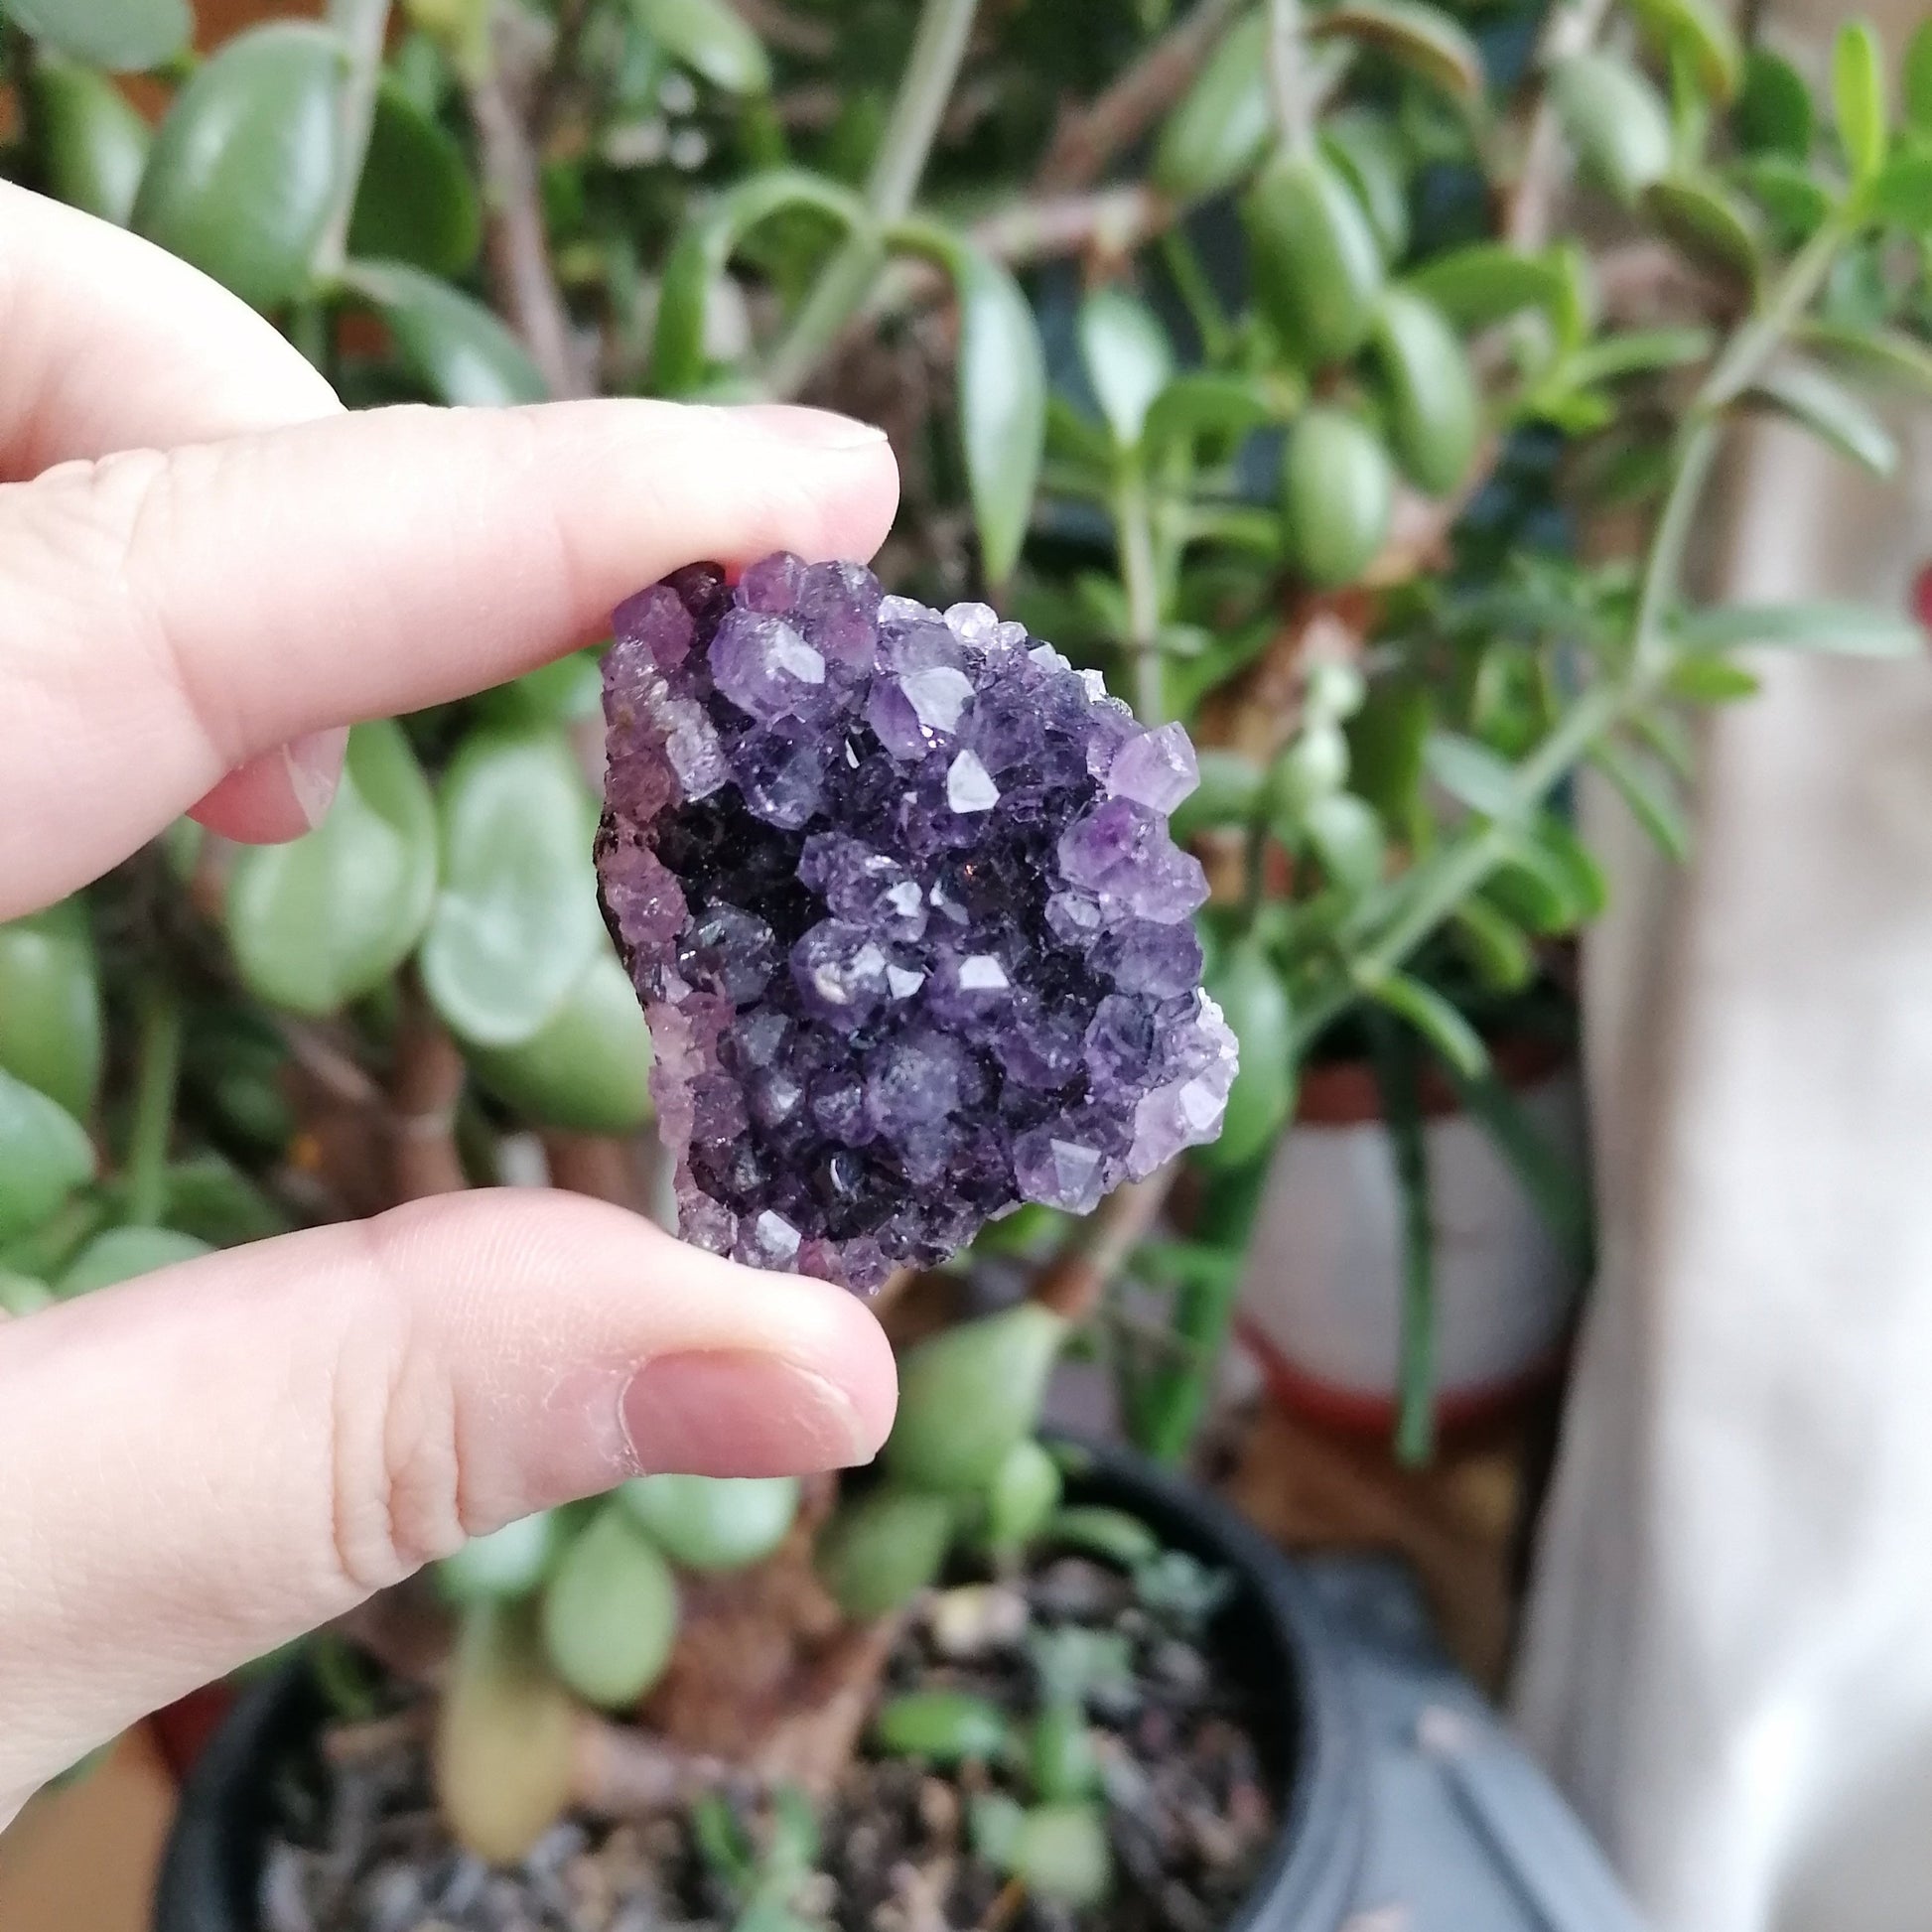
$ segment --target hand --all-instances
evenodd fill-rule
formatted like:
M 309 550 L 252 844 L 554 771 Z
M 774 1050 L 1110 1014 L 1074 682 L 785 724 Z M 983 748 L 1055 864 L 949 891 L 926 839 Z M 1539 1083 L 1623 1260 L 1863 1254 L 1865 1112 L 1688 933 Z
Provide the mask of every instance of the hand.
M 0 919 L 52 902 L 122 859 L 186 810 L 229 838 L 270 842 L 306 831 L 327 810 L 347 723 L 454 700 L 596 638 L 618 600 L 672 568 L 704 557 L 746 561 L 779 546 L 811 556 L 870 556 L 896 507 L 895 465 L 879 433 L 819 412 L 607 401 L 498 412 L 392 409 L 352 415 L 271 327 L 192 270 L 130 236 L 9 188 L 0 191 Z M 866 1460 L 891 1426 L 892 1357 L 873 1317 L 843 1290 L 750 1271 L 687 1248 L 626 1212 L 567 1195 L 492 1189 L 224 1253 L 0 1325 L 0 1826 L 43 1780 L 146 1712 L 337 1614 L 476 1534 L 645 1470 L 777 1474 Z

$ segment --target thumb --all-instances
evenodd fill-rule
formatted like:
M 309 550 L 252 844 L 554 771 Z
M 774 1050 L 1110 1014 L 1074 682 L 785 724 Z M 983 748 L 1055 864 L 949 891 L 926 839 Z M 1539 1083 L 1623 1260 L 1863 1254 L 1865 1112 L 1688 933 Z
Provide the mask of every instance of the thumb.
M 0 1326 L 0 1825 L 38 1784 L 146 1712 L 323 1622 L 476 1534 L 648 1470 L 769 1475 L 868 1459 L 889 1429 L 895 1400 L 891 1351 L 870 1312 L 844 1291 L 804 1278 L 758 1274 L 685 1247 L 621 1210 L 568 1195 L 492 1191 L 414 1204 L 368 1223 L 320 1229 L 220 1254 Z

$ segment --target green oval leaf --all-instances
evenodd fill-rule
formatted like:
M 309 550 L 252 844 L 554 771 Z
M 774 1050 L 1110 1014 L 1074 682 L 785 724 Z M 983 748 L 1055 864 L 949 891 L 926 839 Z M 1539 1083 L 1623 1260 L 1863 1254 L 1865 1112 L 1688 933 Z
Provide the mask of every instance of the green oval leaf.
M 1485 899 L 1474 896 L 1458 906 L 1451 919 L 1451 933 L 1484 986 L 1498 992 L 1518 991 L 1528 984 L 1535 972 L 1535 956 L 1528 940 L 1519 925 Z
M 1873 218 L 1917 234 L 1932 234 L 1932 152 L 1922 150 L 1897 153 L 1884 163 L 1868 185 L 1866 206 Z
M 43 59 L 30 75 L 35 123 L 40 134 L 42 164 L 48 191 L 67 204 L 105 220 L 125 225 L 130 215 L 151 146 L 151 131 L 117 86 L 92 69 Z
M 1438 307 L 1412 290 L 1395 288 L 1385 291 L 1370 344 L 1389 398 L 1388 427 L 1396 461 L 1420 487 L 1440 497 L 1460 486 L 1473 461 L 1481 429 L 1481 401 L 1473 368 L 1461 341 Z
M 1085 1503 L 1057 1510 L 1046 1526 L 1044 1538 L 1056 1546 L 1075 1549 L 1131 1572 L 1159 1557 L 1161 1541 L 1142 1519 L 1123 1509 Z
M 1322 154 L 1340 171 L 1368 216 L 1385 260 L 1393 265 L 1408 253 L 1411 237 L 1409 161 L 1399 129 L 1392 117 L 1368 108 L 1348 107 L 1326 118 L 1320 130 Z
M 1766 369 L 1746 395 L 1791 417 L 1841 455 L 1882 481 L 1896 471 L 1899 453 L 1896 441 L 1868 405 L 1819 365 L 1793 357 Z
M 1149 409 L 1173 374 L 1173 351 L 1165 331 L 1146 303 L 1121 288 L 1110 286 L 1095 290 L 1081 305 L 1076 326 L 1082 364 L 1118 448 L 1131 449 L 1139 443 Z
M 1198 1151 L 1196 1158 L 1212 1170 L 1227 1171 L 1247 1166 L 1271 1146 L 1289 1118 L 1296 1085 L 1292 1018 L 1286 991 L 1264 948 L 1251 939 L 1235 944 L 1215 966 L 1206 987 L 1239 1041 L 1239 1069 L 1230 1092 L 1222 1134 L 1214 1144 Z
M 483 235 L 482 206 L 462 146 L 398 82 L 385 76 L 377 93 L 364 167 L 358 184 L 347 239 L 349 253 L 361 259 L 405 262 L 438 276 L 461 276 L 476 261 Z
M 720 89 L 739 94 L 766 92 L 771 84 L 770 66 L 761 42 L 727 0 L 629 0 L 631 14 L 663 51 Z
M 1550 75 L 1551 98 L 1561 124 L 1585 169 L 1625 206 L 1634 206 L 1645 189 L 1669 170 L 1672 159 L 1672 136 L 1668 109 L 1655 88 L 1631 64 L 1605 53 L 1588 51 L 1559 63 Z
M 1776 155 L 1801 165 L 1809 159 L 1814 130 L 1814 108 L 1809 88 L 1793 64 L 1767 49 L 1752 47 L 1745 59 L 1742 87 L 1733 111 L 1733 122 L 1740 145 L 1750 153 Z
M 1355 581 L 1380 551 L 1391 525 L 1395 472 L 1386 447 L 1369 427 L 1350 413 L 1323 405 L 1307 410 L 1292 428 L 1284 452 L 1281 485 L 1283 524 L 1289 553 L 1304 576 L 1318 587 L 1337 587 Z
M 1154 184 L 1165 194 L 1181 201 L 1196 201 L 1219 193 L 1243 177 L 1261 158 L 1274 124 L 1265 80 L 1269 26 L 1265 6 L 1250 9 L 1231 25 L 1163 127 L 1153 165 Z
M 561 1520 L 554 1511 L 542 1511 L 513 1521 L 497 1531 L 473 1539 L 434 1567 L 434 1580 L 444 1599 L 459 1605 L 515 1600 L 533 1591 L 547 1575 L 561 1543 Z
M 320 27 L 284 21 L 249 29 L 226 42 L 185 84 L 160 127 L 134 207 L 131 223 L 139 232 L 202 269 L 259 309 L 277 308 L 304 288 L 340 179 L 342 144 L 340 96 L 346 66 L 339 39 Z
M 659 1474 L 633 1478 L 621 1485 L 618 1498 L 673 1565 L 704 1573 L 738 1570 L 762 1561 L 783 1543 L 797 1515 L 800 1488 L 795 1478 L 718 1478 L 678 1474 Z
M 1322 155 L 1282 152 L 1255 181 L 1242 201 L 1242 219 L 1248 235 L 1256 300 L 1290 355 L 1308 368 L 1319 368 L 1353 355 L 1368 334 L 1385 276 L 1380 247 L 1364 208 L 1338 171 Z
M 962 246 L 953 267 L 960 311 L 958 405 L 961 439 L 986 579 L 996 585 L 1006 582 L 1017 565 L 1031 515 L 1044 443 L 1047 384 L 1044 357 L 1033 312 L 1012 274 L 976 250 Z
M 1696 259 L 1721 273 L 1754 287 L 1762 266 L 1762 254 L 1751 211 L 1712 176 L 1679 175 L 1653 182 L 1643 196 L 1644 208 L 1671 239 Z
M 76 897 L 0 927 L 0 1069 L 40 1090 L 80 1120 L 91 1113 L 98 1088 L 103 1050 L 103 1032 L 97 963 L 85 902 Z
M 1311 38 L 1337 34 L 1374 48 L 1413 69 L 1447 92 L 1468 101 L 1480 97 L 1484 81 L 1480 52 L 1467 32 L 1445 9 L 1411 0 L 1341 0 L 1309 14 L 1306 29 Z
M 648 1078 L 652 1063 L 650 1038 L 636 993 L 616 954 L 607 947 L 596 953 L 585 975 L 553 1018 L 525 1043 L 505 1048 L 469 1047 L 468 1061 L 483 1083 L 520 1114 L 543 1125 L 580 1133 L 618 1135 L 635 1131 L 652 1117 Z
M 576 1694 L 599 1708 L 619 1710 L 634 1705 L 661 1675 L 674 1643 L 679 1617 L 677 1585 L 662 1556 L 617 1503 L 610 1503 L 577 1536 L 558 1563 L 542 1599 L 541 1628 L 546 1656 L 557 1675 Z
M 61 1299 L 69 1299 L 212 1253 L 208 1243 L 174 1229 L 148 1226 L 128 1226 L 107 1230 L 91 1240 L 54 1286 Z
M 1014 1446 L 1000 1464 L 986 1493 L 985 1543 L 996 1552 L 1015 1552 L 1031 1542 L 1060 1505 L 1063 1484 L 1058 1464 L 1039 1443 L 1029 1438 Z
M 1231 453 L 1248 434 L 1278 417 L 1278 407 L 1259 377 L 1210 370 L 1186 370 L 1171 379 L 1149 406 L 1143 424 L 1142 441 L 1151 454 L 1173 444 L 1194 445 L 1211 438 Z
M 1005 1713 L 988 1701 L 959 1692 L 938 1690 L 903 1694 L 887 1702 L 874 1723 L 874 1739 L 888 1754 L 913 1756 L 939 1765 L 957 1765 L 970 1760 L 997 1761 L 1008 1747 L 1010 1736 Z
M 96 1168 L 93 1145 L 78 1121 L 55 1100 L 12 1074 L 0 1070 L 0 1240 L 9 1240 L 32 1229 L 51 1216 L 74 1190 L 92 1178 Z
M 56 1299 L 50 1289 L 37 1279 L 0 1268 L 0 1313 L 16 1317 L 26 1316 L 52 1305 Z
M 1105 1902 L 1113 1884 L 1112 1856 L 1104 1809 L 1093 1803 L 1040 1804 L 1026 1812 L 1011 1847 L 1011 1866 L 1014 1876 L 1033 1893 L 1074 1911 L 1095 1907 Z
M 1305 816 L 1305 827 L 1310 843 L 1329 880 L 1350 894 L 1361 894 L 1379 882 L 1384 868 L 1385 848 L 1380 817 L 1366 800 L 1348 791 L 1335 791 L 1311 802 Z
M 1650 41 L 1668 64 L 1674 56 L 1684 60 L 1706 99 L 1727 102 L 1736 90 L 1742 65 L 1741 45 L 1729 21 L 1713 0 L 1632 0 L 1632 9 Z
M 236 965 L 251 991 L 271 1004 L 312 1015 L 328 1015 L 375 990 L 403 962 L 423 933 L 434 900 L 437 871 L 437 832 L 433 797 L 400 726 L 379 720 L 351 731 L 341 787 L 327 817 L 317 830 L 285 845 L 244 847 L 236 854 L 225 897 L 225 924 Z
M 157 68 L 186 49 L 194 26 L 189 0 L 5 0 L 0 12 L 45 46 L 81 63 L 113 71 L 137 71 Z
M 841 183 L 800 169 L 780 168 L 743 179 L 684 227 L 666 263 L 660 283 L 654 330 L 651 372 L 656 392 L 674 397 L 695 390 L 706 378 L 704 322 L 712 285 L 744 238 L 763 221 L 786 208 L 811 207 L 833 218 L 848 230 L 865 227 L 870 219 L 860 199 Z
M 1817 178 L 1809 167 L 1776 155 L 1760 155 L 1733 164 L 1732 175 L 1770 218 L 1776 234 L 1794 243 L 1809 239 L 1831 214 L 1835 205 L 1831 191 Z
M 608 940 L 597 904 L 590 852 L 594 806 L 565 738 L 549 732 L 488 730 L 475 734 L 458 753 L 443 780 L 439 803 L 444 879 L 419 956 L 424 986 L 440 1015 L 460 1038 L 476 1046 L 508 1047 L 530 1040 L 556 1017 Z
M 368 301 L 383 318 L 402 359 L 437 401 L 460 406 L 503 406 L 542 400 L 548 393 L 542 378 L 522 345 L 488 309 L 458 289 L 404 263 L 355 262 L 344 269 L 344 284 Z
M 818 1575 L 847 1616 L 866 1621 L 899 1608 L 939 1575 L 954 1531 L 952 1506 L 946 1498 L 889 1483 L 843 1505 L 817 1540 L 815 1558 Z
M 1845 22 L 1834 40 L 1832 62 L 1832 84 L 1834 107 L 1840 137 L 1855 175 L 1863 181 L 1875 175 L 1886 157 L 1887 128 L 1882 52 L 1874 29 L 1864 20 Z
M 1257 761 L 1225 748 L 1203 747 L 1196 753 L 1200 779 L 1195 791 L 1173 809 L 1170 825 L 1176 840 L 1184 840 L 1209 827 L 1249 824 L 1260 812 L 1266 773 Z
M 1513 764 L 1489 748 L 1472 739 L 1446 732 L 1432 733 L 1423 746 L 1424 764 L 1430 775 L 1453 798 L 1483 816 L 1505 819 L 1518 815 L 1524 809 Z
M 1029 1303 L 945 1331 L 913 1348 L 901 1361 L 899 1412 L 882 1457 L 894 1477 L 928 1491 L 980 1489 L 993 1480 L 1007 1454 L 1035 1429 L 1046 1384 L 1065 1333 L 1065 1323 L 1050 1311 Z
M 1909 125 L 1920 135 L 1932 137 L 1932 17 L 1919 23 L 1908 42 L 1902 66 L 1902 97 L 1905 116 Z

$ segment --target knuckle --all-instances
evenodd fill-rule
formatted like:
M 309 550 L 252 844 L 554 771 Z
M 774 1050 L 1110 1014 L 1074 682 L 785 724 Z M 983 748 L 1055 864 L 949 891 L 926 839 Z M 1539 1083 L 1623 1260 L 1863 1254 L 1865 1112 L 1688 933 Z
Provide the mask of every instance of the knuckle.
M 466 1538 L 460 1419 L 456 1390 L 441 1352 L 399 1288 L 380 1223 L 369 1227 L 374 1309 L 347 1323 L 335 1362 L 333 1391 L 331 1541 L 335 1563 L 345 1581 L 360 1595 L 385 1587 L 458 1548 Z

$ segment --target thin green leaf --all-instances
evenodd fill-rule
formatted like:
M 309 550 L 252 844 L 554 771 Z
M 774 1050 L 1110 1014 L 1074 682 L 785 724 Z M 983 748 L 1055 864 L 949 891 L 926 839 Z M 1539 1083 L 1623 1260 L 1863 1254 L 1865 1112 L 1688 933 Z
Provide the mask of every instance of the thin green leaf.
M 1764 372 L 1747 395 L 1792 418 L 1841 455 L 1880 480 L 1889 479 L 1896 470 L 1899 452 L 1895 440 L 1869 407 L 1818 364 L 1790 357 Z
M 1868 330 L 1815 321 L 1802 327 L 1797 337 L 1799 344 L 1874 386 L 1932 399 L 1932 348 L 1918 339 L 1888 328 Z
M 1692 703 L 1719 704 L 1739 701 L 1756 695 L 1761 688 L 1761 681 L 1749 672 L 1718 656 L 1688 655 L 1679 659 L 1666 680 L 1670 695 Z
M 763 221 L 788 208 L 812 208 L 850 230 L 864 226 L 869 218 L 861 201 L 845 184 L 800 169 L 780 168 L 744 178 L 686 225 L 671 253 L 661 279 L 652 356 L 652 378 L 658 392 L 675 397 L 699 387 L 705 376 L 705 318 L 713 283 L 744 238 Z
M 1486 986 L 1501 992 L 1516 991 L 1528 984 L 1535 971 L 1535 954 L 1521 927 L 1489 901 L 1479 897 L 1468 897 L 1456 908 L 1451 921 L 1451 931 Z
M 1842 25 L 1833 44 L 1832 85 L 1835 114 L 1842 143 L 1856 177 L 1868 182 L 1876 174 L 1886 155 L 1887 128 L 1882 52 L 1875 32 L 1868 22 L 1855 19 Z
M 1124 289 L 1108 285 L 1090 294 L 1081 306 L 1076 325 L 1082 362 L 1097 401 L 1120 449 L 1138 446 L 1151 405 L 1173 376 L 1173 351 L 1163 327 L 1145 303 Z
M 1485 328 L 1525 309 L 1542 308 L 1555 315 L 1570 301 L 1566 270 L 1552 255 L 1528 253 L 1501 243 L 1483 242 L 1448 251 L 1429 260 L 1405 277 L 1405 285 L 1435 302 L 1465 330 Z
M 1553 69 L 1549 82 L 1551 99 L 1565 134 L 1586 170 L 1625 206 L 1634 206 L 1643 191 L 1669 171 L 1672 159 L 1672 133 L 1668 108 L 1650 81 L 1630 63 L 1610 53 L 1592 50 L 1570 57 Z
M 1715 331 L 1695 325 L 1630 331 L 1602 338 L 1565 359 L 1562 372 L 1566 380 L 1579 387 L 1690 365 L 1708 358 L 1716 347 Z
M 1304 831 L 1329 879 L 1348 893 L 1361 894 L 1380 881 L 1386 852 L 1379 815 L 1366 800 L 1347 791 L 1329 792 L 1309 805 L 1304 818 Z
M 1399 1459 L 1412 1467 L 1428 1462 L 1434 1448 L 1436 1385 L 1436 1237 L 1426 1132 L 1420 1094 L 1420 1069 L 1414 1040 L 1400 1030 L 1381 1025 L 1371 1030 L 1372 1061 L 1402 1206 L 1402 1314 L 1396 1447 Z
M 1664 775 L 1611 741 L 1600 741 L 1590 752 L 1590 760 L 1602 771 L 1625 801 L 1633 816 L 1664 854 L 1680 864 L 1690 853 L 1690 831 L 1677 802 L 1671 795 Z
M 1475 1077 L 1490 1065 L 1488 1050 L 1470 1023 L 1448 999 L 1421 980 L 1397 971 L 1362 976 L 1357 982 L 1364 995 L 1406 1021 L 1451 1065 Z
M 932 239 L 953 279 L 960 313 L 957 404 L 963 453 L 985 574 L 990 584 L 1004 584 L 1016 567 L 1032 513 L 1046 434 L 1047 381 L 1043 351 L 1032 308 L 1011 273 L 978 249 L 942 231 Z
M 1587 1175 L 1554 1145 L 1495 1071 L 1473 1079 L 1451 1066 L 1447 1070 L 1464 1108 L 1482 1127 L 1510 1167 L 1551 1235 L 1579 1276 L 1587 1276 L 1593 1265 L 1593 1213 Z
M 1515 769 L 1510 762 L 1486 746 L 1456 734 L 1436 731 L 1424 742 L 1423 757 L 1428 773 L 1450 795 L 1481 815 L 1504 819 L 1521 813 L 1524 804 L 1517 789 Z
M 1153 400 L 1144 419 L 1143 440 L 1151 454 L 1175 443 L 1192 444 L 1207 436 L 1237 444 L 1254 430 L 1277 418 L 1279 410 L 1260 377 L 1196 369 L 1173 376 Z
M 342 149 L 341 90 L 347 70 L 342 44 L 332 32 L 306 23 L 277 22 L 245 30 L 223 44 L 178 93 L 156 137 L 131 217 L 135 230 L 195 265 L 258 308 L 275 309 L 302 290 L 338 189 Z
M 1831 602 L 1806 602 L 1760 606 L 1736 605 L 1713 607 L 1686 616 L 1676 627 L 1677 638 L 1689 651 L 1710 652 L 1750 645 L 1789 648 L 1818 654 L 1898 658 L 1923 655 L 1929 646 L 1924 629 L 1909 616 L 1856 604 Z
M 386 324 L 399 355 L 434 398 L 448 405 L 500 406 L 543 400 L 548 393 L 542 377 L 522 345 L 488 309 L 461 290 L 402 262 L 354 262 L 343 269 L 343 284 L 375 306 Z
M 193 31 L 193 15 L 188 0 L 4 0 L 0 13 L 45 46 L 75 61 L 112 71 L 141 71 L 162 66 L 186 49 Z
M 1408 0 L 1343 0 L 1309 14 L 1306 26 L 1311 38 L 1339 35 L 1377 49 L 1461 100 L 1480 98 L 1485 74 L 1480 52 L 1467 32 L 1445 9 Z
M 771 85 L 771 68 L 762 44 L 741 14 L 725 0 L 629 0 L 631 14 L 663 51 L 720 89 L 737 94 L 766 93 Z

